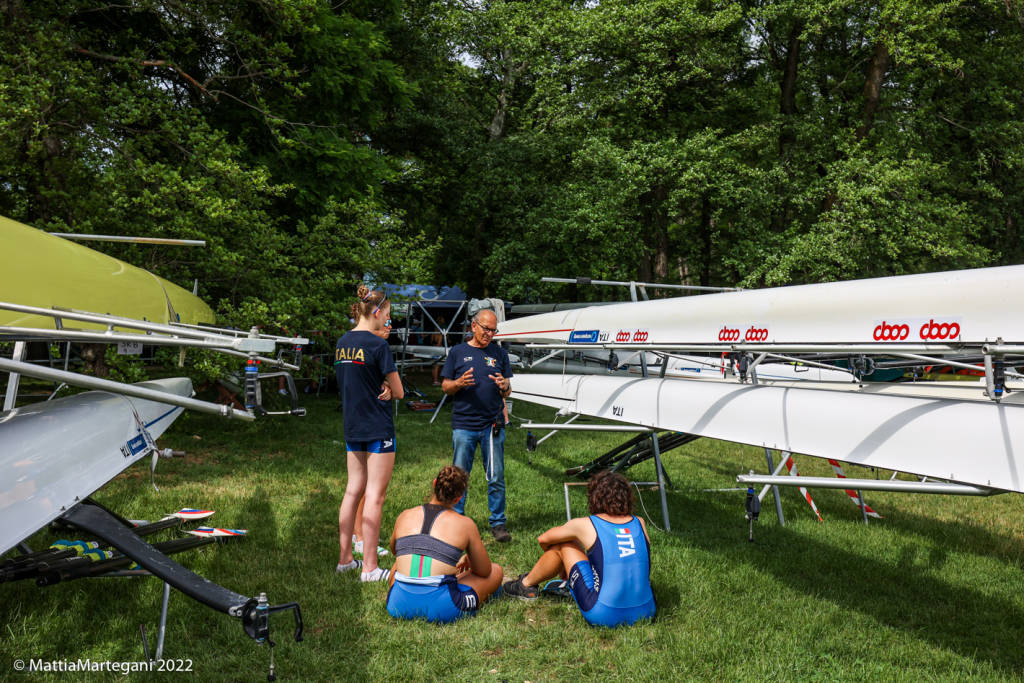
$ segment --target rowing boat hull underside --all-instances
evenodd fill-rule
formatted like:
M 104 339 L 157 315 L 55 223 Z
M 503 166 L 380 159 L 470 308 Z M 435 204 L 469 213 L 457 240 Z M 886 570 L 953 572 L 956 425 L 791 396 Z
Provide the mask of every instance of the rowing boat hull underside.
M 572 413 L 776 449 L 1015 492 L 1024 492 L 1024 403 L 959 399 L 957 389 L 951 389 L 948 396 L 912 395 L 912 389 L 880 388 L 857 389 L 849 384 L 813 387 L 792 384 L 758 385 L 692 380 L 587 376 L 517 375 L 513 381 L 513 398 L 553 407 Z
M 94 492 L 146 454 L 136 416 L 141 420 L 152 438 L 158 438 L 182 411 L 180 407 L 98 391 L 90 391 L 62 399 L 29 405 L 0 413 L 0 524 L 0 553 L 5 552 L 56 518 L 73 505 Z M 138 383 L 144 387 L 184 396 L 192 395 L 191 381 L 186 378 L 172 378 Z

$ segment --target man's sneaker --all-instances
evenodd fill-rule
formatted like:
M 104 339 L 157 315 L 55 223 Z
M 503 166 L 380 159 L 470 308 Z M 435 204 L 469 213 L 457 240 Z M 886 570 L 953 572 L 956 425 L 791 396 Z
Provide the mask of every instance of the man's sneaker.
M 509 596 L 528 601 L 537 599 L 538 595 L 538 588 L 535 586 L 528 587 L 523 584 L 523 579 L 528 575 L 525 573 L 520 575 L 517 579 L 506 582 L 503 586 L 503 593 Z
M 495 541 L 504 543 L 511 541 L 512 537 L 504 524 L 494 526 L 491 530 Z

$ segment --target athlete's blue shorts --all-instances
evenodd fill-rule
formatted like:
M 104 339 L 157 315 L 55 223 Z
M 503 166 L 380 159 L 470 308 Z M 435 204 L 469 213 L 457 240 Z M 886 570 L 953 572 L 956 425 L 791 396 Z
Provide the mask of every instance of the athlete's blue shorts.
M 372 441 L 345 441 L 346 450 L 350 452 L 365 452 L 373 454 L 388 453 L 395 452 L 397 444 L 395 437 Z
M 595 579 L 592 566 L 589 561 L 581 560 L 575 564 L 570 572 L 568 581 L 570 589 L 583 617 L 590 625 L 612 627 L 632 624 L 639 620 L 653 618 L 656 611 L 656 606 L 653 600 L 641 606 L 624 608 L 607 605 L 599 602 L 599 587 L 595 591 Z
M 387 603 L 387 611 L 393 617 L 407 619 L 424 619 L 429 622 L 448 623 L 463 617 L 474 614 L 479 605 L 478 595 L 474 589 L 459 584 L 454 575 L 426 577 L 409 577 L 396 572 L 396 578 L 388 594 Z

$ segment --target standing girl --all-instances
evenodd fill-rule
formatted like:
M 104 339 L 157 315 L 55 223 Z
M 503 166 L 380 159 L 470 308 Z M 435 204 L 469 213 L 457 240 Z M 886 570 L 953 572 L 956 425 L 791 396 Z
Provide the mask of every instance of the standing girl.
M 380 335 L 390 322 L 390 305 L 383 291 L 360 285 L 358 292 L 359 301 L 351 308 L 351 317 L 357 321 L 355 327 L 338 340 L 335 365 L 338 382 L 342 388 L 344 437 L 346 445 L 348 481 L 339 513 L 340 554 L 337 572 L 361 569 L 361 581 L 387 581 L 391 572 L 377 566 L 376 552 L 365 553 L 363 562 L 352 557 L 352 535 L 360 499 L 364 498 L 362 534 L 365 547 L 374 548 L 378 545 L 383 505 L 395 458 L 395 432 L 389 401 L 404 398 L 404 390 L 387 341 Z

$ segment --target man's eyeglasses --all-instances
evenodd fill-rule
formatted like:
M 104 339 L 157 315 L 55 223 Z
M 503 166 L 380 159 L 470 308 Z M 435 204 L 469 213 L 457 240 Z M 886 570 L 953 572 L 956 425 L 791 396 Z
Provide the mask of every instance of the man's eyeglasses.
M 494 334 L 497 330 L 497 328 L 488 327 L 478 322 L 473 322 L 486 333 Z

